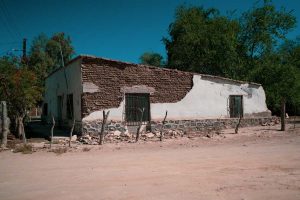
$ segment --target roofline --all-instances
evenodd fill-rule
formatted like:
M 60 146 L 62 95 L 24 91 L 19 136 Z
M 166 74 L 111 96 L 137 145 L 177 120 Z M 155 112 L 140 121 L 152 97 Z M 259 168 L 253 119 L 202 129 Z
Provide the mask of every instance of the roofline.
M 77 56 L 69 61 L 69 62 L 66 63 L 64 67 L 61 66 L 54 70 L 46 76 L 45 80 L 51 76 L 58 71 L 64 68 L 66 68 L 71 64 L 74 62 L 75 62 L 83 57 L 80 55 L 78 56 Z
M 106 61 L 111 62 L 128 65 L 133 66 L 142 66 L 150 68 L 157 68 L 161 70 L 170 71 L 175 71 L 179 72 L 192 74 L 195 75 L 199 75 L 204 77 L 221 79 L 223 80 L 230 81 L 242 84 L 251 84 L 259 86 L 261 86 L 261 84 L 253 82 L 249 82 L 238 80 L 217 76 L 212 75 L 204 74 L 193 72 L 182 71 L 177 69 L 163 68 L 155 66 L 142 64 L 139 64 L 128 62 L 116 60 L 100 57 L 98 57 L 91 55 L 80 54 L 71 60 L 66 64 L 64 68 L 66 68 L 71 64 L 74 62 L 78 61 L 76 60 L 82 59 L 82 64 L 84 64 L 84 59 L 91 59 L 102 60 Z M 60 67 L 51 72 L 45 79 L 46 79 L 64 67 Z

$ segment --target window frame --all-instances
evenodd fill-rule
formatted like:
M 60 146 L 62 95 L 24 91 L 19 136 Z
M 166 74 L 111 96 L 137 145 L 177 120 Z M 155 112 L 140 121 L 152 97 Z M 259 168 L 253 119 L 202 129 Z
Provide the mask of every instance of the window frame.
M 145 104 L 146 104 L 142 121 L 142 124 L 146 124 L 151 121 L 150 102 L 150 94 L 148 93 L 125 93 L 125 121 L 127 125 L 138 125 L 140 121 L 140 111 L 137 109 L 141 108 L 140 105 Z M 134 116 L 132 116 L 132 113 L 134 113 Z M 130 110 L 135 109 L 132 111 Z M 132 103 L 131 105 L 129 104 Z
M 244 110 L 243 95 L 229 95 L 229 112 L 230 118 L 239 118 L 240 116 L 243 117 L 244 115 Z M 236 97 L 240 97 L 240 110 L 239 108 L 240 113 L 236 113 L 238 112 L 235 110 L 236 106 L 235 104 L 236 102 L 235 98 L 238 98 Z

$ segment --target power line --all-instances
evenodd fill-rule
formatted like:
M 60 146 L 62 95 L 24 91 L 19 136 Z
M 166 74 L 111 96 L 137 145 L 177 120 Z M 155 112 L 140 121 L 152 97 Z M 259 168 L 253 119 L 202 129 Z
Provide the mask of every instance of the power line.
M 1 23 L 5 25 L 3 26 L 5 26 L 8 33 L 11 37 L 12 39 L 16 40 L 16 38 L 12 31 L 11 30 L 7 22 L 4 18 L 5 17 L 2 18 L 1 16 L 0 18 L 3 23 Z M 0 7 L 1 8 L 1 5 Z M 0 10 L 1 12 L 1 9 Z
M 8 10 L 8 9 L 4 0 L 0 0 L 1 5 L 2 4 L 4 11 L 5 12 L 7 17 L 8 17 L 8 20 L 10 17 L 10 24 L 12 25 L 16 32 L 16 34 L 20 39 L 21 37 L 21 36 L 18 26 L 16 24 L 14 19 L 15 19 Z
M 4 18 L 2 19 L 6 19 L 6 21 L 9 28 L 10 26 L 10 30 L 12 30 L 14 34 L 17 38 L 21 38 L 21 36 L 18 28 L 13 18 L 10 14 L 4 1 L 2 0 L 0 0 L 0 8 Z
M 22 42 L 3 42 L 5 43 L 0 43 L 0 46 L 9 46 L 19 44 Z

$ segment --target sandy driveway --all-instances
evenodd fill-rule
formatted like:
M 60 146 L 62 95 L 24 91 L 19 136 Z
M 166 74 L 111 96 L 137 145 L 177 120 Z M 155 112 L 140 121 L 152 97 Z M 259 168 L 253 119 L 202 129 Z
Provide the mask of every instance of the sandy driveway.
M 280 127 L 275 127 L 258 127 L 241 129 L 241 133 L 237 135 L 225 134 L 226 138 L 217 137 L 212 139 L 196 138 L 192 139 L 182 138 L 161 142 L 156 142 L 133 144 L 105 144 L 101 149 L 97 146 L 88 152 L 69 152 L 58 156 L 53 153 L 45 152 L 39 152 L 29 155 L 16 154 L 9 152 L 0 152 L 0 200 L 37 199 L 45 200 L 52 199 L 142 199 L 205 199 L 236 199 L 240 200 L 257 199 L 300 199 L 300 129 L 283 133 L 275 130 Z M 225 132 L 230 133 L 230 129 Z

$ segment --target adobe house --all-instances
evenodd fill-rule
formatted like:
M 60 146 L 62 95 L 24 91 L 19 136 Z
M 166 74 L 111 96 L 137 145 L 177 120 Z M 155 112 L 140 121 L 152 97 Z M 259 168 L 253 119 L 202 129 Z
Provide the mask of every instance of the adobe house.
M 53 115 L 58 125 L 71 126 L 73 119 L 76 120 L 76 131 L 80 133 L 97 133 L 101 125 L 103 110 L 110 111 L 109 118 L 109 129 L 125 131 L 128 127 L 137 123 L 141 117 L 141 109 L 145 108 L 142 121 L 151 130 L 160 127 L 166 111 L 168 111 L 167 123 L 165 128 L 170 129 L 178 128 L 192 130 L 200 130 L 214 126 L 219 126 L 223 128 L 234 126 L 238 117 L 242 114 L 244 125 L 256 125 L 271 118 L 271 113 L 266 106 L 264 89 L 260 84 L 244 82 L 221 77 L 194 73 L 124 62 L 89 56 L 80 56 L 73 59 L 63 68 L 57 69 L 46 78 L 45 100 L 43 112 L 44 118 L 50 123 Z

